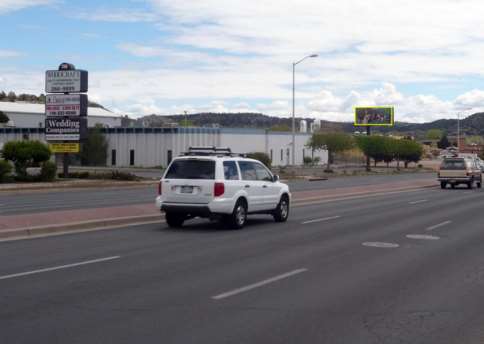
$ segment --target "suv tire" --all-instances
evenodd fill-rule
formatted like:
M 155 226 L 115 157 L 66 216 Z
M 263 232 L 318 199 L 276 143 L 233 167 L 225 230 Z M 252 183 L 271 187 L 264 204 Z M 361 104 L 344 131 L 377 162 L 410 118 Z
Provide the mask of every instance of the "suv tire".
M 182 227 L 183 223 L 185 219 L 185 215 L 180 213 L 176 213 L 166 212 L 165 217 L 167 223 L 169 227 L 174 228 L 178 228 Z
M 239 199 L 236 203 L 233 210 L 232 214 L 228 215 L 227 219 L 226 217 L 226 222 L 229 227 L 233 229 L 239 229 L 243 228 L 246 222 L 247 216 L 247 206 L 245 202 L 243 200 Z
M 447 184 L 446 182 L 442 182 L 440 183 L 441 189 L 445 189 Z
M 285 195 L 283 195 L 280 200 L 280 201 L 277 206 L 273 213 L 274 220 L 277 222 L 283 222 L 287 221 L 289 214 L 289 198 Z

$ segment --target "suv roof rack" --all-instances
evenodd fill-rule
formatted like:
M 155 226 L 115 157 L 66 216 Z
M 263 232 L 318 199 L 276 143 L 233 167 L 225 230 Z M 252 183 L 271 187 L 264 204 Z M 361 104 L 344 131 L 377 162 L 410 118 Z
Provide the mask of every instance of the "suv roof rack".
M 183 156 L 239 156 L 244 157 L 247 155 L 240 153 L 233 153 L 229 147 L 204 146 L 196 146 L 194 147 L 190 146 L 187 152 L 182 153 Z

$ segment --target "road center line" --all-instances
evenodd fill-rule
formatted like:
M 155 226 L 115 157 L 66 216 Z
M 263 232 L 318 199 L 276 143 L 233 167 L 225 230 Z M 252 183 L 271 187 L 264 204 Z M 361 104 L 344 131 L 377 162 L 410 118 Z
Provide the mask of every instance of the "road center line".
M 429 200 L 423 199 L 425 200 L 419 200 L 410 202 L 408 203 L 412 205 L 426 202 Z
M 53 267 L 36 270 L 13 274 L 8 275 L 0 276 L 0 280 L 10 279 L 13 278 L 25 276 L 35 274 L 69 268 L 80 266 L 97 263 L 113 260 L 118 259 L 121 257 L 119 256 L 111 256 L 113 257 L 109 257 L 92 260 L 85 261 L 76 263 Z
M 336 219 L 342 217 L 340 216 L 331 216 L 333 217 L 329 217 L 317 219 L 305 221 L 300 224 L 307 224 L 321 222 Z
M 453 222 L 449 220 L 447 221 L 445 221 L 441 223 L 431 226 L 425 229 L 428 231 L 430 231 L 441 227 L 449 224 Z
M 218 300 L 226 298 L 242 293 L 246 292 L 251 290 L 286 278 L 308 271 L 305 267 L 300 269 L 295 270 L 273 277 L 265 280 L 249 285 L 211 297 L 215 300 Z

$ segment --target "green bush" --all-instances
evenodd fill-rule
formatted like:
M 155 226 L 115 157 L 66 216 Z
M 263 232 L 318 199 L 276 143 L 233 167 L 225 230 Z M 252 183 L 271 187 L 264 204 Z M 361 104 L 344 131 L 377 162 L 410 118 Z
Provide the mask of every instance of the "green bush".
M 54 162 L 48 161 L 46 161 L 42 163 L 41 168 L 41 172 L 39 177 L 40 181 L 49 182 L 47 181 L 52 181 L 55 179 L 57 170 L 57 166 Z
M 122 172 L 115 170 L 111 172 L 111 179 L 116 180 L 134 181 L 140 179 L 135 175 L 130 173 Z
M 12 171 L 12 167 L 10 163 L 8 161 L 4 160 L 0 160 L 0 183 L 8 181 L 10 177 L 10 175 Z
M 313 160 L 312 158 L 308 156 L 304 156 L 303 159 L 304 166 L 305 165 L 309 165 L 313 164 Z
M 258 160 L 264 164 L 266 166 L 270 168 L 271 166 L 271 160 L 268 154 L 267 154 L 263 152 L 252 152 L 247 154 L 247 157 L 253 159 Z
M 26 169 L 29 167 L 39 167 L 41 163 L 50 159 L 51 153 L 47 145 L 39 141 L 10 141 L 5 144 L 2 151 L 3 158 L 6 160 L 12 161 L 15 167 L 15 170 L 18 180 L 29 180 Z
M 90 178 L 90 174 L 88 171 L 84 171 L 82 172 L 69 172 L 68 177 L 69 178 L 84 179 L 88 179 Z M 60 178 L 64 178 L 64 174 L 63 173 L 59 173 L 58 176 Z

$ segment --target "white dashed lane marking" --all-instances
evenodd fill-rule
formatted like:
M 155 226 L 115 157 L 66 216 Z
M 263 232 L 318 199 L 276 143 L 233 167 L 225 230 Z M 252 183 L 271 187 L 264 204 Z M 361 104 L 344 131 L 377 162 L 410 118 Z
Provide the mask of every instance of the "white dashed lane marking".
M 441 227 L 449 224 L 453 222 L 449 220 L 447 221 L 445 221 L 441 223 L 431 226 L 426 228 L 427 231 L 430 231 Z
M 1 276 L 0 275 L 0 280 L 10 279 L 13 278 L 36 274 L 53 271 L 70 268 L 86 265 L 91 264 L 104 262 L 113 260 L 121 258 L 119 256 L 114 256 L 92 260 L 84 261 L 76 263 L 59 266 L 30 271 Z
M 333 216 L 331 217 L 322 218 L 311 220 L 305 221 L 300 224 L 307 224 L 320 222 L 327 221 L 340 218 L 340 216 Z
M 367 247 L 386 248 L 398 248 L 399 246 L 400 245 L 396 243 L 380 242 L 366 242 L 362 243 L 362 245 Z
M 418 200 L 409 202 L 410 205 L 413 205 L 423 203 L 428 202 L 428 200 L 424 200 L 424 199 L 422 200 Z
M 299 274 L 308 271 L 305 267 L 300 269 L 294 270 L 274 277 L 252 284 L 223 293 L 212 297 L 213 300 L 218 300 L 226 298 L 258 288 L 271 283 Z
M 405 236 L 410 239 L 423 240 L 439 240 L 440 238 L 441 237 L 431 235 L 417 234 L 410 234 Z

